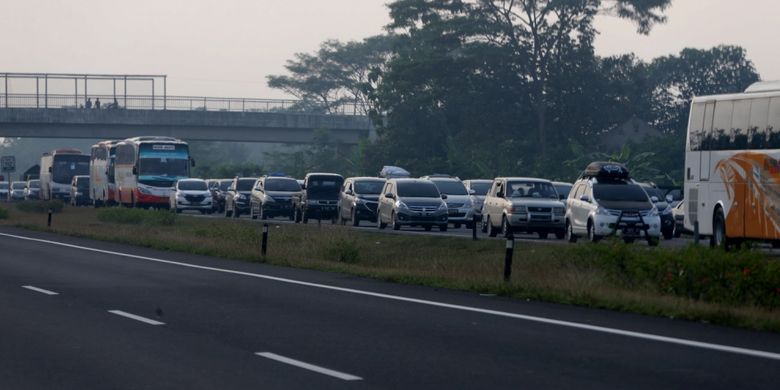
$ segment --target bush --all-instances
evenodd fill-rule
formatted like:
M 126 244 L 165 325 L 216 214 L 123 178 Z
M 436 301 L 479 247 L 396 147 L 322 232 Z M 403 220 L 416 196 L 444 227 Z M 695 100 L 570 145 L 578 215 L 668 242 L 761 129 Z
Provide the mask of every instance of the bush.
M 116 207 L 114 208 L 106 208 L 98 210 L 97 215 L 97 219 L 103 222 L 123 224 L 142 224 L 154 226 L 167 226 L 174 225 L 176 220 L 176 215 L 167 211 L 120 208 Z
M 8 210 L 7 210 L 4 208 L 0 207 L 0 219 L 7 219 L 9 215 Z
M 577 261 L 603 269 L 614 282 L 626 288 L 638 289 L 642 288 L 689 299 L 717 303 L 737 305 L 753 305 L 770 309 L 780 308 L 780 262 L 769 258 L 759 251 L 749 251 L 729 252 L 692 245 L 683 249 L 638 250 L 631 246 L 620 243 L 611 243 L 604 245 L 582 245 L 571 249 Z
M 17 202 L 15 206 L 18 210 L 24 212 L 47 213 L 50 208 L 53 213 L 58 213 L 62 211 L 64 204 L 61 200 L 52 200 L 48 201 L 38 200 L 26 200 L 28 201 Z

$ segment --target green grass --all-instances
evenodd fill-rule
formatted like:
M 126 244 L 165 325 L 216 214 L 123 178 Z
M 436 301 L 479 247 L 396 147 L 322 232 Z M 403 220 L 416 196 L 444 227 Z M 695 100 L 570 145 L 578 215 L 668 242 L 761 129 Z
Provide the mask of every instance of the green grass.
M 2 207 L 0 207 L 0 219 L 7 219 L 9 218 L 9 214 L 8 210 Z
M 260 255 L 261 225 L 244 220 L 195 218 L 164 212 L 116 208 L 106 209 L 67 208 L 53 219 L 52 232 L 166 250 L 286 266 L 332 271 L 396 282 L 587 306 L 767 330 L 780 331 L 780 261 L 761 252 L 748 250 L 730 253 L 703 247 L 691 247 L 675 249 L 628 245 L 616 240 L 606 240 L 602 244 L 554 245 L 520 242 L 516 245 L 512 280 L 507 283 L 502 280 L 504 245 L 502 240 L 472 240 L 448 237 L 398 235 L 361 231 L 330 225 L 271 225 L 267 258 Z M 45 219 L 35 213 L 12 210 L 8 218 L 0 223 L 45 230 Z
M 24 201 L 20 201 L 15 204 L 16 209 L 20 211 L 34 213 L 48 213 L 48 210 L 51 209 L 53 213 L 59 213 L 63 210 L 64 204 L 61 200 L 52 200 L 48 201 L 36 200 L 26 200 Z

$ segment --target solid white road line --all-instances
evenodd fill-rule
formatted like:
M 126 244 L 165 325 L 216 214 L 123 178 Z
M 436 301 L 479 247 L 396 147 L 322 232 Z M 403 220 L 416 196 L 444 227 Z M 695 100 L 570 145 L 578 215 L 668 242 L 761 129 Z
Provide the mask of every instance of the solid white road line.
M 567 321 L 481 308 L 406 297 L 341 287 L 303 281 L 261 274 L 192 264 L 88 247 L 48 240 L 4 233 L 0 233 L 0 237 L 6 237 L 99 253 L 190 268 L 243 276 L 286 283 L 379 298 L 475 313 L 485 314 L 534 322 L 628 337 L 672 344 L 709 350 L 731 353 L 780 361 L 780 353 L 752 349 L 665 336 Z
M 107 312 L 114 314 L 135 320 L 151 325 L 164 325 L 165 323 L 154 320 L 133 314 L 118 310 L 110 310 Z
M 347 381 L 353 381 L 362 380 L 361 377 L 356 376 L 325 368 L 289 358 L 269 352 L 255 352 L 256 355 L 291 365 L 322 374 Z
M 20 287 L 33 291 L 34 291 L 48 295 L 58 295 L 59 293 L 52 291 L 32 286 L 28 285 L 25 285 Z

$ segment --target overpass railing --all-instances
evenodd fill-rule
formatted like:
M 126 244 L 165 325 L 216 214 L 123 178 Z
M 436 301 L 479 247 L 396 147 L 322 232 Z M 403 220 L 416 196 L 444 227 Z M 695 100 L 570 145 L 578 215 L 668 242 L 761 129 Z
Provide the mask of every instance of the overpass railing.
M 358 103 L 346 103 L 327 107 L 298 100 L 286 99 L 228 98 L 220 97 L 166 96 L 140 95 L 131 95 L 123 96 L 107 94 L 107 95 L 88 95 L 92 103 L 92 109 L 96 109 L 96 101 L 100 100 L 100 109 L 157 110 L 214 111 L 235 112 L 292 112 L 315 113 L 342 115 L 366 115 L 365 107 Z M 0 108 L 86 109 L 87 103 L 83 95 L 51 94 L 30 94 L 6 93 L 0 95 Z

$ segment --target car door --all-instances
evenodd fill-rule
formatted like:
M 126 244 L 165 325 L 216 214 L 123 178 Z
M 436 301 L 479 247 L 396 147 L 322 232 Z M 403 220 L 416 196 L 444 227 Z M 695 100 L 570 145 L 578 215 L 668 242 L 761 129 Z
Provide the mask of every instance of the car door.
M 392 193 L 393 185 L 389 180 L 385 185 L 379 198 L 378 217 L 380 221 L 383 221 L 389 218 L 390 210 L 392 210 L 393 204 L 393 199 L 387 198 L 386 195 Z
M 230 187 L 228 188 L 228 192 L 226 198 L 226 208 L 230 210 L 234 210 L 234 203 L 233 201 L 236 195 L 237 182 L 238 181 L 234 179 L 231 183 Z
M 569 200 L 570 204 L 571 216 L 570 222 L 574 231 L 579 231 L 584 229 L 585 223 L 583 220 L 583 215 L 587 213 L 582 210 L 585 208 L 584 202 L 580 199 L 584 192 L 586 185 L 582 181 L 575 186 L 575 190 L 570 192 L 571 196 Z
M 345 219 L 349 218 L 351 205 L 351 198 L 348 193 L 352 188 L 352 180 L 346 180 L 343 186 L 339 195 L 339 213 L 341 218 Z
M 259 179 L 261 180 L 257 180 L 253 189 L 250 196 L 250 208 L 254 210 L 255 209 L 259 210 L 259 206 L 263 204 L 264 196 L 264 179 Z

